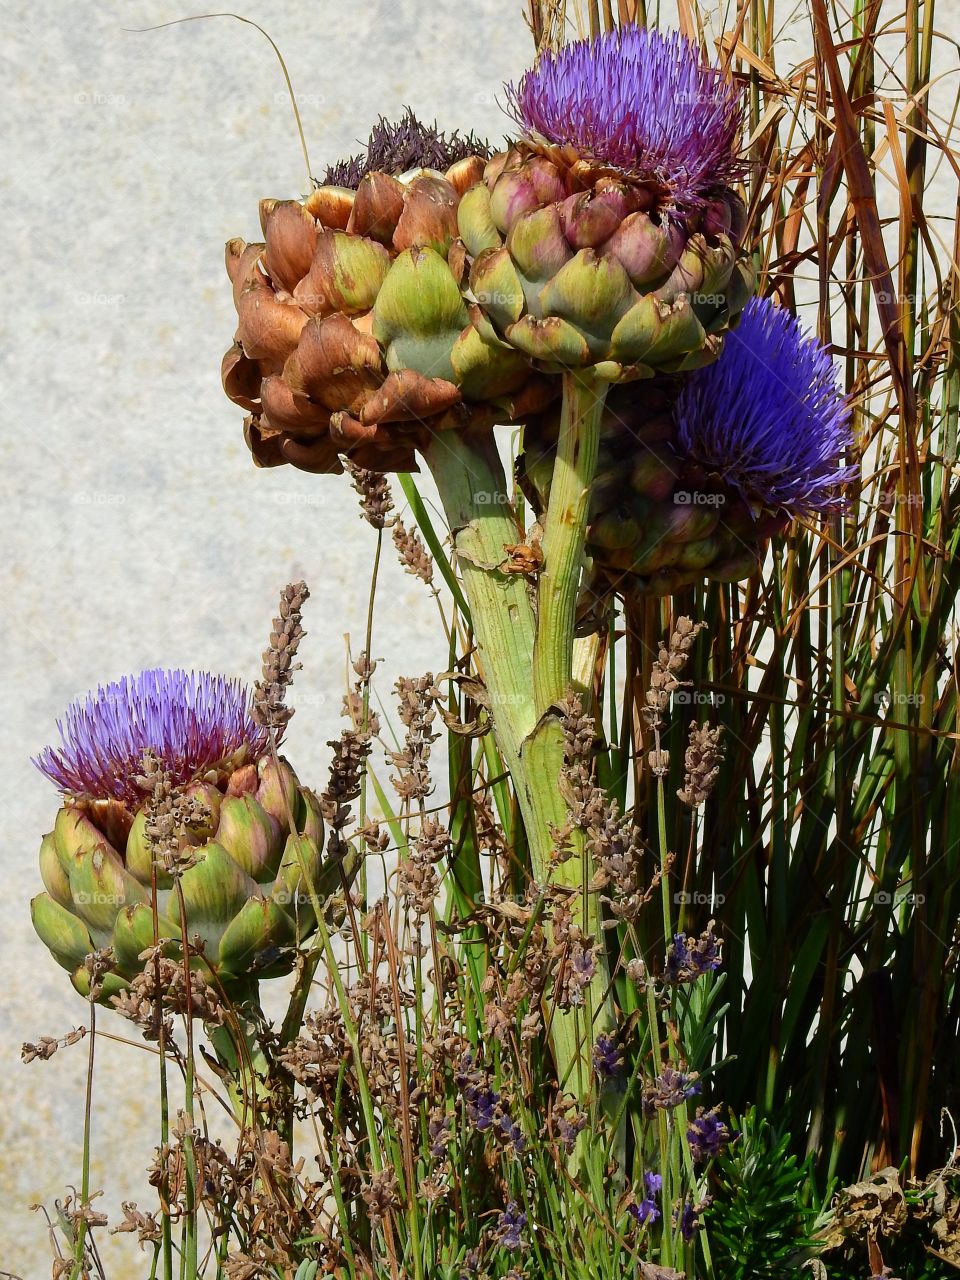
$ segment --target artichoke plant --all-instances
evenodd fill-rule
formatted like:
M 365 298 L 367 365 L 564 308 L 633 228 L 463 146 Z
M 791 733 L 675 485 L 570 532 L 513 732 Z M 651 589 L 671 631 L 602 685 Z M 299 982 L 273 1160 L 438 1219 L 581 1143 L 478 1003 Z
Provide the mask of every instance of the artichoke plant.
M 662 377 L 646 384 L 615 387 L 607 397 L 601 429 L 598 469 L 590 500 L 587 552 L 592 566 L 590 586 L 592 593 L 665 594 L 702 580 L 734 581 L 754 573 L 771 536 L 798 518 L 811 518 L 837 508 L 851 472 L 841 461 L 850 443 L 849 414 L 828 352 L 815 338 L 805 335 L 797 318 L 766 300 L 752 300 L 717 362 L 682 379 Z M 557 413 L 540 414 L 526 429 L 518 476 L 537 511 L 546 507 L 559 426 Z
M 603 381 L 612 382 L 695 368 L 714 359 L 752 290 L 752 272 L 741 245 L 745 224 L 745 207 L 733 188 L 741 168 L 735 151 L 742 110 L 737 89 L 684 38 L 630 26 L 546 53 L 507 95 L 525 137 L 486 164 L 482 179 L 460 201 L 457 224 L 471 261 L 469 280 L 477 328 L 494 346 L 517 349 L 546 370 L 591 370 Z
M 466 258 L 458 237 L 457 210 L 461 196 L 484 172 L 486 148 L 474 138 L 446 137 L 420 124 L 409 114 L 395 127 L 382 121 L 371 137 L 367 154 L 332 166 L 323 182 L 304 200 L 263 200 L 260 207 L 263 243 L 228 242 L 226 259 L 239 321 L 236 340 L 224 359 L 222 373 L 226 394 L 249 412 L 245 435 L 256 462 L 267 466 L 287 462 L 318 472 L 341 471 L 341 455 L 374 471 L 416 470 L 415 453 L 434 433 L 518 420 L 543 406 L 554 393 L 551 383 L 533 373 L 518 352 L 485 344 L 471 324 L 461 290 Z
M 35 763 L 66 795 L 50 833 L 42 839 L 39 858 L 44 891 L 31 901 L 35 930 L 81 994 L 90 993 L 86 956 L 109 947 L 112 963 L 103 985 L 103 998 L 114 996 L 143 969 L 142 953 L 160 940 L 176 956 L 186 934 L 194 963 L 229 992 L 257 978 L 280 975 L 291 969 L 296 945 L 314 919 L 308 896 L 340 884 L 340 868 L 323 859 L 323 821 L 317 797 L 301 785 L 288 763 L 268 750 L 268 732 L 251 715 L 249 694 L 241 684 L 216 675 L 151 670 L 106 686 L 69 708 L 60 726 L 61 746 L 45 748 Z M 195 818 L 179 832 L 174 873 L 157 858 L 155 819 L 143 774 L 145 753 L 153 753 L 166 781 L 187 803 Z

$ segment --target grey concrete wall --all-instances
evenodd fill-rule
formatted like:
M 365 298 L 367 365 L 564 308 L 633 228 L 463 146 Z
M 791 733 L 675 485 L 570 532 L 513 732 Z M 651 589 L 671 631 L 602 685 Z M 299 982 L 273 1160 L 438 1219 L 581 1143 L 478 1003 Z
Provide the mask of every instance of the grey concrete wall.
M 44 1033 L 58 1035 L 86 1019 L 86 1008 L 31 931 L 27 901 L 40 888 L 35 852 L 57 809 L 57 794 L 27 761 L 49 738 L 66 703 L 98 682 L 151 665 L 194 665 L 254 678 L 279 589 L 291 577 L 305 576 L 312 589 L 289 755 L 306 779 L 322 784 L 345 679 L 345 632 L 360 648 L 374 543 L 346 480 L 253 470 L 241 438 L 241 411 L 224 399 L 218 365 L 236 324 L 222 264 L 222 244 L 230 235 L 258 236 L 257 199 L 293 195 L 306 187 L 305 169 L 280 69 L 265 40 L 250 27 L 223 18 L 140 35 L 124 31 L 196 12 L 204 6 L 165 0 L 76 4 L 26 0 L 4 5 L 3 119 L 9 143 L 2 173 L 7 285 L 0 317 L 4 422 L 0 435 L 3 520 L 3 756 L 0 1032 L 0 1267 L 31 1280 L 50 1272 L 43 1224 L 27 1206 L 52 1200 L 79 1179 L 85 1048 L 79 1045 L 47 1063 L 20 1064 L 19 1044 Z M 506 125 L 493 94 L 503 79 L 521 73 L 531 48 L 517 0 L 482 0 L 471 4 L 245 1 L 241 12 L 265 25 L 284 53 L 299 99 L 314 170 L 354 149 L 379 113 L 396 114 L 407 102 L 425 117 L 501 135 Z M 153 1201 L 142 1175 L 156 1137 L 150 1108 L 156 1062 L 141 1050 L 103 1041 L 98 1051 L 93 1184 L 106 1187 L 108 1212 L 123 1198 Z M 396 567 L 391 548 L 385 562 L 373 651 L 388 660 L 377 686 L 386 698 L 397 675 L 446 666 L 433 605 L 422 586 Z M 103 1239 L 113 1280 L 145 1270 L 129 1237 Z M 102 1027 L 126 1035 L 129 1025 L 108 1013 Z

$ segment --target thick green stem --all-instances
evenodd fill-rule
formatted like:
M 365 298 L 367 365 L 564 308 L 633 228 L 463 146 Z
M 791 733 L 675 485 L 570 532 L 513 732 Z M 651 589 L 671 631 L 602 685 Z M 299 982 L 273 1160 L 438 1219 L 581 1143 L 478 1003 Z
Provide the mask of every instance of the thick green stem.
M 461 577 L 470 606 L 477 662 L 488 693 L 497 744 L 512 777 L 528 837 L 533 875 L 539 884 L 560 879 L 577 886 L 588 873 L 577 856 L 560 865 L 555 860 L 555 831 L 566 824 L 569 814 L 558 782 L 564 758 L 562 733 L 557 716 L 540 717 L 542 712 L 565 694 L 572 681 L 574 613 L 584 544 L 588 491 L 595 467 L 602 392 L 570 377 L 572 404 L 565 406 L 563 422 L 578 439 L 562 440 L 554 480 L 560 496 L 550 504 L 563 531 L 551 533 L 549 511 L 544 546 L 546 559 L 539 592 L 541 619 L 537 627 L 528 582 L 520 575 L 505 571 L 506 546 L 517 543 L 522 535 L 511 506 L 503 469 L 492 434 L 467 439 L 452 432 L 436 437 L 425 456 L 437 484 L 450 528 Z M 551 1035 L 559 1075 L 583 1098 L 589 1087 L 592 1022 L 600 1013 L 607 984 L 603 965 L 588 999 L 586 1024 L 578 1027 L 576 1014 L 551 1010 Z M 549 675 L 551 693 L 547 702 L 537 702 L 536 657 Z M 587 927 L 598 925 L 591 895 L 584 893 Z M 544 579 L 549 578 L 546 594 L 547 625 L 543 619 Z
M 542 547 L 544 562 L 538 585 L 538 618 L 534 651 L 534 686 L 538 718 L 567 694 L 573 679 L 574 623 L 586 534 L 590 493 L 596 470 L 602 412 L 608 385 L 581 373 L 567 372 L 563 377 L 563 400 L 557 452 L 550 488 Z

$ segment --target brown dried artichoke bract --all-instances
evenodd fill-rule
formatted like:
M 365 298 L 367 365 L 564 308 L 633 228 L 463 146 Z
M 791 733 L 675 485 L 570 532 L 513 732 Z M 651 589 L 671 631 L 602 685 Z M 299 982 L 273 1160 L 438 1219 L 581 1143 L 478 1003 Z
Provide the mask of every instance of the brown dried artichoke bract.
M 546 371 L 593 368 L 597 376 L 612 383 L 651 376 L 656 372 L 691 370 L 712 361 L 719 352 L 724 332 L 735 323 L 753 288 L 752 268 L 740 245 L 745 223 L 744 206 L 734 191 L 720 191 L 702 210 L 681 220 L 668 212 L 666 192 L 651 181 L 637 179 L 615 168 L 585 160 L 569 147 L 520 143 L 486 163 L 482 181 L 465 193 L 458 210 L 459 231 L 471 257 L 469 283 L 475 302 L 473 321 L 488 341 L 520 351 Z
M 491 349 L 472 328 L 460 288 L 466 259 L 457 228 L 457 207 L 462 193 L 481 177 L 485 161 L 469 156 L 441 174 L 423 169 L 406 181 L 381 173 L 367 173 L 356 190 L 321 185 L 304 201 L 264 200 L 260 207 L 263 243 L 228 242 L 226 259 L 239 321 L 235 343 L 223 359 L 223 385 L 229 397 L 249 412 L 244 433 L 257 464 L 269 466 L 287 462 L 315 472 L 340 472 L 342 454 L 360 466 L 379 471 L 416 470 L 414 454 L 435 432 L 517 420 L 543 407 L 553 393 L 550 382 L 533 374 L 518 352 Z
M 752 509 L 722 477 L 682 458 L 673 448 L 677 436 L 671 410 L 677 389 L 676 380 L 660 376 L 653 380 L 610 388 L 601 425 L 598 467 L 591 497 L 586 549 L 590 562 L 589 588 L 596 594 L 616 593 L 626 598 L 646 594 L 667 594 L 706 579 L 731 583 L 753 575 L 773 534 L 790 523 L 784 513 Z M 560 417 L 553 409 L 531 419 L 524 433 L 524 449 L 517 466 L 521 485 L 538 514 L 546 506 Z

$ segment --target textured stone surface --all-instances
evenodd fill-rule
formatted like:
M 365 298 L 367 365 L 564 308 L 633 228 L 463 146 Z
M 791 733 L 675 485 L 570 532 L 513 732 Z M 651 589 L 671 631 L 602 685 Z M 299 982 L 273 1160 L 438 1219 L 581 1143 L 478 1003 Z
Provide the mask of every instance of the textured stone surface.
M 4 803 L 0 809 L 5 889 L 0 905 L 4 981 L 0 998 L 0 1267 L 31 1280 L 50 1271 L 43 1223 L 27 1206 L 52 1199 L 79 1178 L 85 1049 L 79 1045 L 47 1063 L 20 1064 L 19 1043 L 84 1022 L 87 1010 L 32 933 L 27 902 L 39 887 L 35 851 L 57 808 L 57 795 L 28 762 L 69 700 L 103 680 L 149 665 L 199 665 L 253 678 L 281 584 L 303 575 L 312 588 L 289 754 L 304 778 L 321 783 L 345 681 L 345 631 L 360 648 L 374 545 L 347 480 L 253 470 L 241 440 L 241 411 L 224 399 L 218 364 L 236 323 L 222 265 L 222 244 L 232 234 L 256 239 L 258 198 L 293 195 L 306 187 L 305 169 L 281 72 L 268 45 L 253 28 L 223 18 L 140 35 L 126 32 L 203 8 L 162 0 L 75 6 L 36 0 L 7 6 L 3 116 L 13 142 L 2 173 L 8 285 L 0 322 L 5 414 L 0 475 L 7 548 L 4 563 Z M 380 112 L 395 114 L 408 102 L 426 118 L 501 135 L 506 124 L 493 95 L 501 80 L 521 72 L 531 49 L 518 0 L 437 5 L 250 0 L 241 11 L 266 26 L 283 51 L 296 89 L 315 172 L 356 145 Z M 156 1060 L 141 1050 L 103 1041 L 98 1051 L 93 1185 L 106 1187 L 108 1212 L 124 1197 L 153 1203 L 142 1173 L 156 1139 L 149 1107 Z M 433 605 L 420 582 L 403 575 L 388 547 L 372 651 L 388 660 L 376 683 L 385 699 L 397 675 L 446 666 Z M 103 1238 L 112 1280 L 146 1270 L 129 1237 Z M 100 1026 L 123 1035 L 128 1025 L 107 1013 Z

